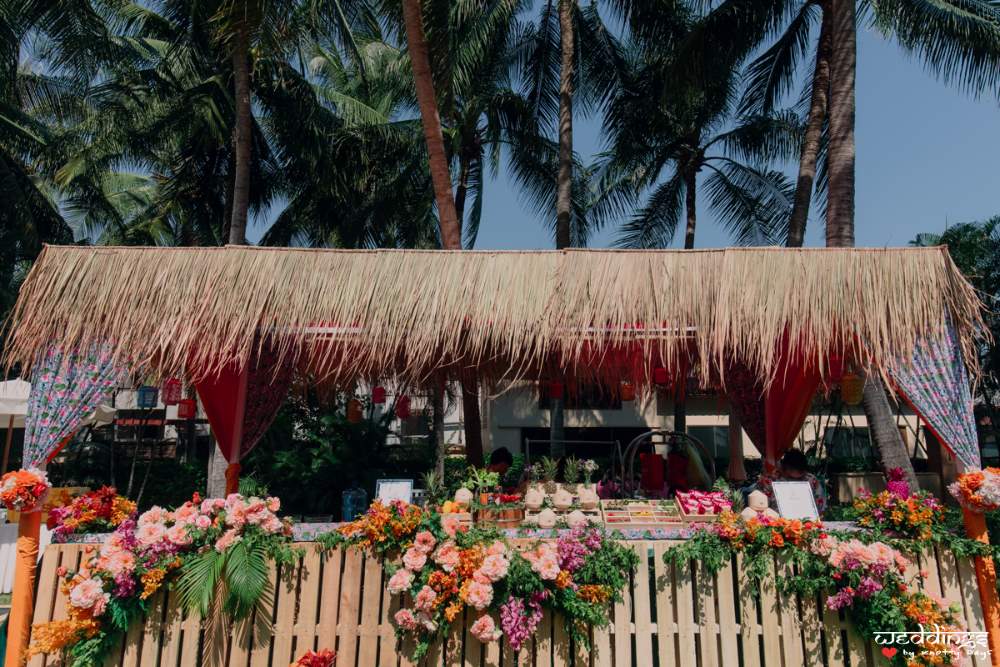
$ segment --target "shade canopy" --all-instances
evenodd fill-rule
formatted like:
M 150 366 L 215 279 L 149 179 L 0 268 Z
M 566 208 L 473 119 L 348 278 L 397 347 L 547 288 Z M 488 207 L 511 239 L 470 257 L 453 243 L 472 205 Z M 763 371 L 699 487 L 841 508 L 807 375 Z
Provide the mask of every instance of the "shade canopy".
M 152 373 L 205 377 L 231 365 L 244 366 L 267 344 L 282 363 L 297 363 L 340 382 L 389 376 L 417 384 L 440 372 L 474 366 L 483 378 L 542 376 L 551 365 L 582 373 L 612 365 L 642 384 L 656 366 L 693 369 L 704 381 L 723 376 L 728 359 L 737 361 L 768 386 L 782 367 L 781 354 L 802 358 L 822 375 L 832 359 L 849 359 L 885 372 L 900 360 L 911 359 L 918 338 L 943 335 L 949 317 L 966 360 L 975 373 L 974 337 L 981 324 L 981 303 L 943 248 L 857 249 L 746 248 L 698 251 L 638 251 L 578 250 L 521 252 L 304 250 L 248 247 L 202 248 L 72 247 L 46 246 L 22 288 L 13 312 L 5 362 L 30 367 L 53 340 L 65 345 L 109 344 L 116 358 Z
M 19 379 L 0 382 L 0 428 L 7 428 L 13 416 L 13 428 L 24 428 L 24 420 L 27 410 L 28 399 L 31 386 L 29 382 Z

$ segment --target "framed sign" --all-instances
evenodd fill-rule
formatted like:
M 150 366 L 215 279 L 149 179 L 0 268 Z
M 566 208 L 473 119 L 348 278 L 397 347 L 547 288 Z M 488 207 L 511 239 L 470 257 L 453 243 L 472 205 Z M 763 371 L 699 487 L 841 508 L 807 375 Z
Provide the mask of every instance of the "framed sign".
M 376 498 L 386 503 L 395 500 L 411 503 L 412 501 L 414 480 L 410 479 L 381 479 L 376 481 Z
M 819 519 L 819 513 L 816 504 L 811 484 L 805 481 L 773 481 L 772 486 L 777 506 L 777 510 L 781 517 L 788 519 L 795 519 L 814 520 Z

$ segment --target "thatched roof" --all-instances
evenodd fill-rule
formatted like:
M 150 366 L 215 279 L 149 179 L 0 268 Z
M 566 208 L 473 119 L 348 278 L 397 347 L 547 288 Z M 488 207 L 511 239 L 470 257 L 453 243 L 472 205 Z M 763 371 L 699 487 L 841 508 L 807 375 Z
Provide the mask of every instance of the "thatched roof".
M 851 354 L 882 370 L 909 356 L 917 336 L 941 331 L 947 315 L 955 324 L 970 363 L 976 333 L 982 326 L 980 303 L 943 248 L 867 249 L 795 249 L 759 248 L 689 251 L 578 250 L 517 252 L 304 250 L 249 247 L 201 248 L 49 247 L 34 264 L 10 319 L 5 361 L 29 366 L 51 342 L 72 345 L 109 341 L 120 357 L 155 374 L 208 372 L 224 362 L 245 362 L 268 333 L 284 361 L 308 362 L 312 369 L 341 380 L 390 375 L 418 383 L 437 371 L 470 366 L 491 377 L 538 374 L 553 364 L 592 370 L 613 353 L 638 352 L 670 367 L 689 354 L 707 379 L 728 358 L 741 359 L 766 380 L 772 377 L 781 336 L 825 364 L 831 354 Z

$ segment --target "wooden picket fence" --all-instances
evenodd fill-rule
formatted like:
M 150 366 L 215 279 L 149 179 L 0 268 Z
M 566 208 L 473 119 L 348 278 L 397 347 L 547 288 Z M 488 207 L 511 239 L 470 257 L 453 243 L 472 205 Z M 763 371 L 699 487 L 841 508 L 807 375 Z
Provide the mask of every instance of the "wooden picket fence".
M 572 644 L 561 620 L 545 616 L 534 639 L 519 655 L 496 643 L 485 647 L 470 635 L 472 613 L 421 664 L 438 666 L 613 667 L 693 666 L 792 667 L 825 665 L 839 667 L 885 664 L 871 643 L 858 636 L 837 612 L 828 611 L 816 600 L 781 596 L 768 584 L 755 597 L 737 563 L 709 577 L 699 565 L 680 569 L 665 565 L 661 557 L 672 543 L 663 541 L 631 541 L 641 563 L 622 604 L 615 605 L 610 627 L 592 630 L 592 651 Z M 174 593 L 166 590 L 155 599 L 148 619 L 132 628 L 108 664 L 126 667 L 194 667 L 200 665 L 242 667 L 286 666 L 308 649 L 332 648 L 338 652 L 337 667 L 408 667 L 405 648 L 398 646 L 389 620 L 397 607 L 385 588 L 385 575 L 379 563 L 353 550 L 320 554 L 312 543 L 305 543 L 305 555 L 293 572 L 278 573 L 269 629 L 250 644 L 249 623 L 234 630 L 221 654 L 211 650 L 198 618 L 182 613 Z M 959 605 L 969 631 L 981 631 L 984 626 L 973 564 L 944 551 L 926 551 L 913 566 L 927 572 L 926 589 Z M 83 555 L 84 545 L 51 545 L 44 554 L 39 574 L 35 622 L 64 618 L 66 602 L 57 585 L 56 569 L 61 565 L 75 570 Z M 35 656 L 29 667 L 46 667 L 63 664 L 55 657 Z M 794 576 L 790 566 L 778 565 L 778 576 Z M 980 667 L 990 663 L 978 658 L 973 664 Z

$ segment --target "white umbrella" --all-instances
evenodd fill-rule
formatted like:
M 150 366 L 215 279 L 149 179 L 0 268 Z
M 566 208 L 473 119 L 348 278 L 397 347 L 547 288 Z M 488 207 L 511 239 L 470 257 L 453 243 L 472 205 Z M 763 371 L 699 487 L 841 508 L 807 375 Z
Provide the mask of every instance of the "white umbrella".
M 21 379 L 0 382 L 0 428 L 24 428 L 24 423 L 31 384 Z

